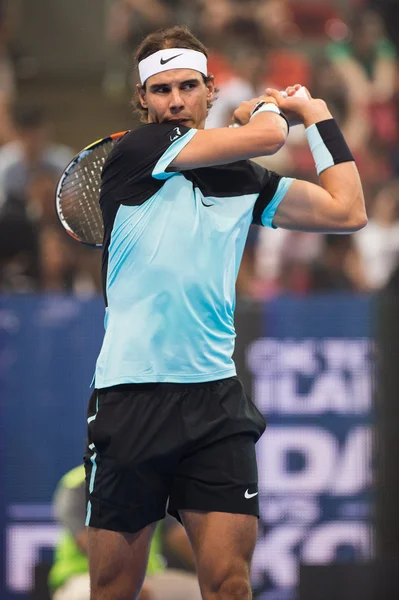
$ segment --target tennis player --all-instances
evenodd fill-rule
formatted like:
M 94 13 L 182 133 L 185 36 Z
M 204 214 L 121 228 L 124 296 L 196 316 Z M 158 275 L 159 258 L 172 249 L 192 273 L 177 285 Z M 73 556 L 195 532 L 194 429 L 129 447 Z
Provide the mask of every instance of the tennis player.
M 94 390 L 88 406 L 88 446 L 85 458 L 87 489 L 87 517 L 92 600 L 131 600 L 138 597 L 145 574 L 149 547 L 156 523 L 165 516 L 165 509 L 183 522 L 193 547 L 202 596 L 206 600 L 251 599 L 250 564 L 256 540 L 259 511 L 255 444 L 265 429 L 265 419 L 245 394 L 233 364 L 235 282 L 250 223 L 304 231 L 345 233 L 361 229 L 367 222 L 360 179 L 351 153 L 324 100 L 295 96 L 298 86 L 286 89 L 287 97 L 272 89 L 263 97 L 240 104 L 233 117 L 242 127 L 204 130 L 205 117 L 215 94 L 214 82 L 207 68 L 207 49 L 185 28 L 177 27 L 149 35 L 138 48 L 137 58 L 140 80 L 138 102 L 147 124 L 126 134 L 112 151 L 103 169 L 100 202 L 104 221 L 103 282 L 106 308 L 104 341 L 96 365 Z M 290 123 L 304 123 L 321 185 L 285 178 L 247 160 L 252 157 L 275 154 L 286 141 Z

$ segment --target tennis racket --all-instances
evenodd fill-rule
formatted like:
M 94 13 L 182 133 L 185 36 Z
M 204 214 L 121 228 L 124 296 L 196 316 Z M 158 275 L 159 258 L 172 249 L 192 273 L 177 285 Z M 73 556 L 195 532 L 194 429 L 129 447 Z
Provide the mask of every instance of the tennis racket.
M 68 165 L 61 176 L 56 189 L 56 211 L 62 225 L 70 236 L 82 243 L 93 247 L 102 248 L 104 234 L 102 214 L 99 203 L 101 180 L 101 173 L 106 159 L 113 147 L 128 132 L 124 131 L 106 137 L 91 144 L 78 153 Z

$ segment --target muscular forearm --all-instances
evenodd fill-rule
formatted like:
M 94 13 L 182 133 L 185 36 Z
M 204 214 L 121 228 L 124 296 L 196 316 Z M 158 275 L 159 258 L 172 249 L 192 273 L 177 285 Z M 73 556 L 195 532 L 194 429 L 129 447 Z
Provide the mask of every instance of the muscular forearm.
M 342 217 L 348 225 L 348 230 L 355 228 L 355 224 L 364 221 L 366 217 L 365 205 L 361 181 L 356 165 L 354 161 L 348 161 L 339 163 L 324 170 L 320 175 L 320 184 L 330 195 L 333 199 L 337 208 L 337 217 L 342 213 Z M 333 118 L 327 106 L 323 100 L 317 104 L 313 103 L 309 112 L 304 111 L 304 126 L 307 128 L 315 124 L 323 121 L 327 121 Z
M 278 101 L 279 106 L 288 117 L 304 124 L 309 144 L 320 180 L 320 186 L 298 180 L 293 183 L 276 211 L 273 221 L 274 226 L 304 231 L 344 233 L 360 229 L 366 224 L 367 220 L 362 189 L 358 172 L 351 153 L 339 128 L 323 100 L 304 96 L 300 97 L 292 94 L 297 86 L 287 89 L 287 98 L 283 97 L 277 90 L 270 91 Z
M 245 132 L 250 132 L 251 138 L 253 142 L 255 154 L 252 156 L 263 156 L 275 154 L 284 144 L 287 138 L 288 132 L 287 122 L 280 115 L 273 113 L 261 113 L 253 118 L 244 128 Z

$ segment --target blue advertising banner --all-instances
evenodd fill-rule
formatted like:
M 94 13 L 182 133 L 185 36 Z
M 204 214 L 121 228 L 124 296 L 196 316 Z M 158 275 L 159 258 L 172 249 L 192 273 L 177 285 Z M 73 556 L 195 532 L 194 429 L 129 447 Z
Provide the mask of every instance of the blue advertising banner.
M 263 306 L 263 335 L 253 340 L 246 348 L 247 369 L 252 373 L 252 398 L 268 420 L 268 428 L 258 444 L 261 509 L 260 535 L 253 562 L 253 579 L 255 588 L 266 591 L 258 596 L 270 600 L 294 600 L 300 562 L 312 564 L 324 564 L 341 560 L 364 560 L 372 556 L 372 542 L 370 526 L 372 467 L 371 423 L 372 419 L 372 378 L 371 299 L 348 296 L 322 297 L 317 298 L 276 300 Z
M 3 587 L 0 591 L 1 600 L 26 599 L 31 588 L 34 564 L 52 555 L 47 551 L 52 548 L 58 535 L 58 528 L 51 516 L 51 499 L 56 485 L 63 473 L 82 462 L 86 424 L 85 410 L 90 393 L 89 385 L 103 334 L 102 324 L 104 311 L 102 299 L 83 301 L 70 296 L 39 296 L 0 297 L 0 388 L 3 472 L 0 483 L 4 498 L 0 520 L 0 527 L 3 537 L 1 561 Z
M 372 551 L 370 531 L 371 483 L 372 346 L 370 329 L 371 299 L 351 296 L 331 296 L 303 299 L 281 298 L 249 310 L 237 310 L 237 365 L 248 391 L 269 422 L 266 433 L 258 444 L 261 513 L 260 534 L 253 562 L 253 582 L 259 598 L 270 600 L 293 600 L 300 562 L 325 563 L 335 560 L 350 560 L 369 557 Z M 0 526 L 1 560 L 0 595 L 1 600 L 29 599 L 34 564 L 49 557 L 60 530 L 51 516 L 51 498 L 59 478 L 82 459 L 86 426 L 85 414 L 90 381 L 103 333 L 103 304 L 101 299 L 83 300 L 68 296 L 0 297 Z

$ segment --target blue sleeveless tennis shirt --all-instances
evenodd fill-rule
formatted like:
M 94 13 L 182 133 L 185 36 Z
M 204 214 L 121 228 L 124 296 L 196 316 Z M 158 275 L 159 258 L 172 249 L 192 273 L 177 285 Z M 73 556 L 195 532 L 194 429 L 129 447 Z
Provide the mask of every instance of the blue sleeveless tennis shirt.
M 270 227 L 276 210 L 293 180 L 269 171 L 250 161 L 241 161 L 225 165 L 168 173 L 168 166 L 198 131 L 169 123 L 146 125 L 128 133 L 117 143 L 107 159 L 103 169 L 100 202 L 104 223 L 103 263 L 102 268 L 103 288 L 106 307 L 104 339 L 95 369 L 95 388 L 102 388 L 125 383 L 160 382 L 204 382 L 226 378 L 237 374 L 232 358 L 235 336 L 234 322 L 235 284 L 249 228 L 252 222 Z

